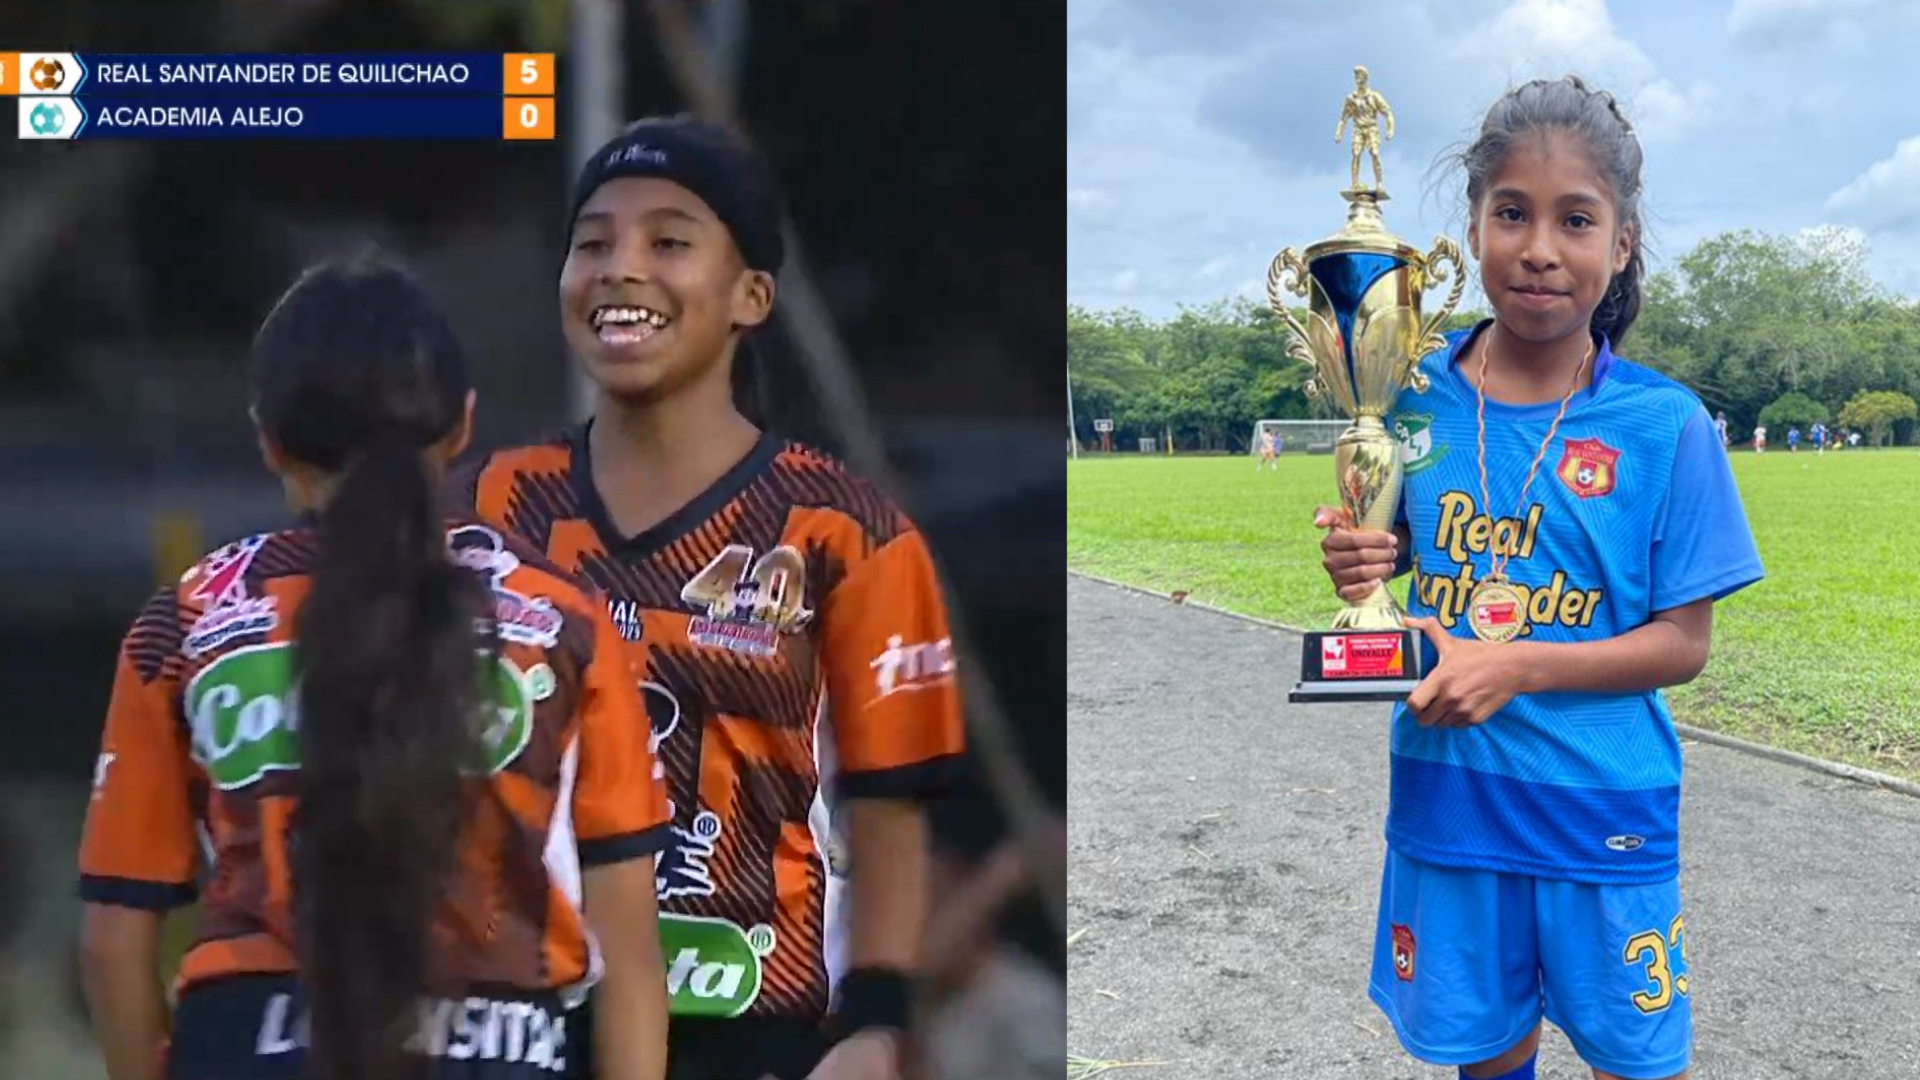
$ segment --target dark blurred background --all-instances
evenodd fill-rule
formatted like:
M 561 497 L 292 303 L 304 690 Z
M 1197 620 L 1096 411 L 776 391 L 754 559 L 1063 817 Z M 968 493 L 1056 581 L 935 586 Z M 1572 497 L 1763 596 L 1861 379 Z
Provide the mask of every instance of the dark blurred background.
M 10 707 L 0 768 L 0 857 L 10 869 L 0 932 L 24 992 L 0 986 L 7 1001 L 67 1004 L 73 854 L 118 639 L 144 596 L 212 545 L 282 520 L 278 490 L 255 460 L 242 371 L 247 340 L 270 304 L 307 262 L 372 239 L 408 259 L 451 310 L 477 365 L 483 445 L 534 439 L 571 420 L 577 403 L 553 308 L 566 196 L 575 162 L 627 118 L 688 108 L 671 80 L 647 4 L 609 0 L 68 0 L 0 6 L 0 49 L 84 52 L 550 51 L 559 54 L 559 143 L 22 143 L 0 134 L 0 686 Z M 780 171 L 809 266 L 852 357 L 904 489 L 895 493 L 926 529 L 1011 714 L 1028 766 L 1055 812 L 1064 813 L 1064 475 L 1057 443 L 1064 402 L 1057 367 L 1064 297 L 1062 7 L 1028 0 L 701 0 L 684 7 L 735 91 L 746 124 Z M 786 333 L 761 341 L 766 395 L 781 426 L 834 447 Z M 939 814 L 942 844 L 971 857 L 997 842 L 1004 825 L 977 783 Z M 1028 904 L 1010 923 L 1016 936 L 1057 969 L 1065 949 Z M 61 1058 L 0 1062 L 0 1075 L 28 1080 L 94 1075 Z M 0 1025 L 51 1024 L 6 1007 Z

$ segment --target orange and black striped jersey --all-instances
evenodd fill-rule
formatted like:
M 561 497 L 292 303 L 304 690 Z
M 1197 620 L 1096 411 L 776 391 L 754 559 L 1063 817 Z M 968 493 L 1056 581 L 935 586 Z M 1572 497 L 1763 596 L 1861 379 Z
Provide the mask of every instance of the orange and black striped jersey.
M 923 536 L 889 499 L 829 456 L 769 435 L 701 496 L 639 536 L 621 537 L 595 491 L 584 424 L 546 444 L 496 452 L 456 473 L 453 494 L 460 507 L 521 536 L 604 592 L 622 636 L 647 642 L 645 694 L 654 745 L 666 771 L 675 838 L 658 871 L 664 953 L 675 1016 L 821 1016 L 845 947 L 825 900 L 843 868 L 826 809 L 840 798 L 925 796 L 948 785 L 958 770 L 965 741 L 944 603 Z
M 81 897 L 90 902 L 159 910 L 201 899 L 197 935 L 178 972 L 180 989 L 229 974 L 296 972 L 289 857 L 299 761 L 292 639 L 317 548 L 313 530 L 301 528 L 250 537 L 210 554 L 145 606 L 122 643 L 80 856 Z M 434 925 L 452 976 L 467 983 L 536 991 L 571 988 L 595 978 L 596 954 L 580 914 L 581 868 L 658 854 L 670 838 L 664 788 L 648 745 L 643 707 L 634 686 L 636 653 L 622 641 L 602 605 L 531 548 L 480 523 L 452 521 L 447 536 L 454 561 L 490 577 L 498 649 L 484 671 L 487 770 L 463 833 L 454 889 Z

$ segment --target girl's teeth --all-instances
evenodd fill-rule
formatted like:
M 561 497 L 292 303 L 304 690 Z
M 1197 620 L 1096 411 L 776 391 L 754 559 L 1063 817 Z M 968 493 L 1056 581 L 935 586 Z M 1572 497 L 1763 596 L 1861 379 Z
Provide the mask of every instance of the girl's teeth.
M 600 313 L 598 319 L 600 325 L 646 325 L 659 329 L 663 317 L 631 308 L 608 308 Z
M 621 346 L 637 344 L 652 336 L 658 330 L 649 323 L 641 322 L 632 324 L 605 323 L 599 328 L 598 336 L 603 343 L 612 346 Z

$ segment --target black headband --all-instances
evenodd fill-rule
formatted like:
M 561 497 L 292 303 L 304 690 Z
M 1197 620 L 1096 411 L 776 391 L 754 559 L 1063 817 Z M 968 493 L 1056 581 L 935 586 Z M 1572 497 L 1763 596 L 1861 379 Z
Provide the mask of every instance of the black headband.
M 595 190 L 607 181 L 621 176 L 649 176 L 671 180 L 700 197 L 728 229 L 748 267 L 777 275 L 784 258 L 779 197 L 771 169 L 765 159 L 733 138 L 723 127 L 686 117 L 641 120 L 594 153 L 584 164 L 576 181 L 569 220 L 569 228 Z

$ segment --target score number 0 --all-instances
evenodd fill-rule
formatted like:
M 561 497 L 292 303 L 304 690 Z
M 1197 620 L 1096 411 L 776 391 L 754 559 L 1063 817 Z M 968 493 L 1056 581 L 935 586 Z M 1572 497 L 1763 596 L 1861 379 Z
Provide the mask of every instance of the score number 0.
M 533 98 L 505 98 L 502 137 L 508 140 L 551 140 L 555 138 L 554 99 L 549 97 Z

